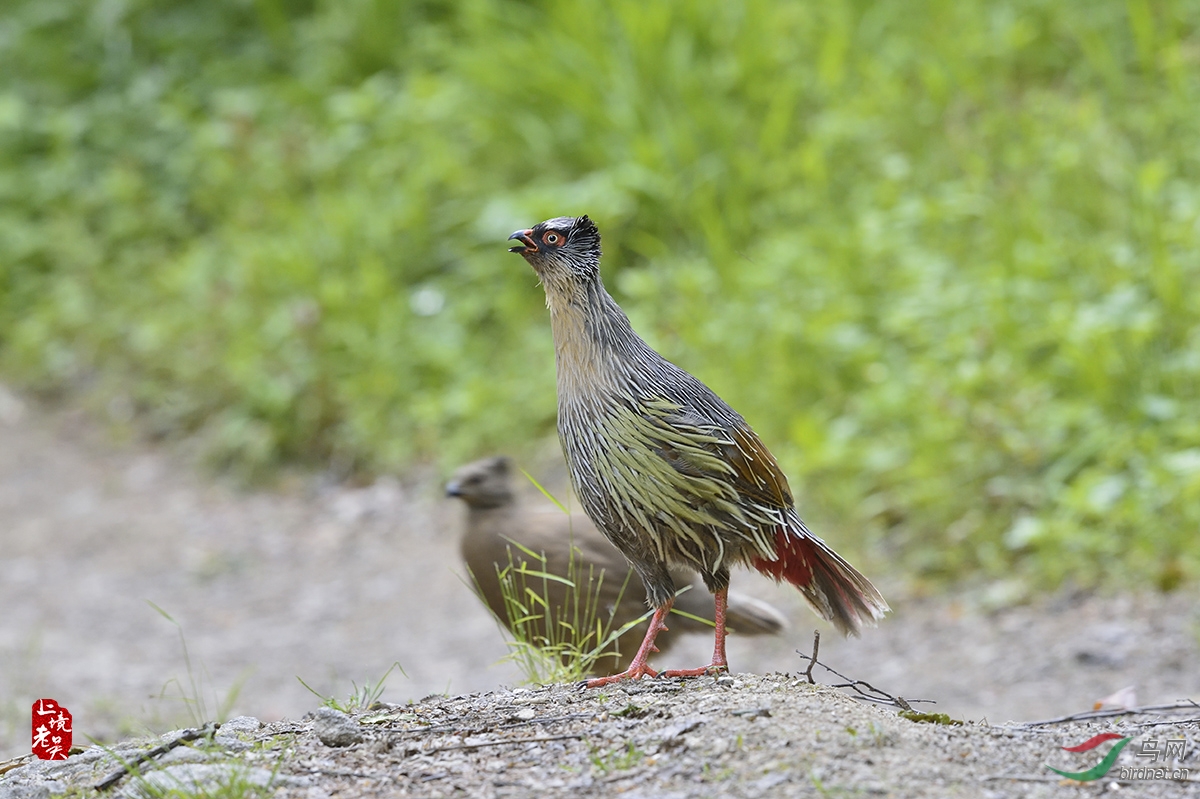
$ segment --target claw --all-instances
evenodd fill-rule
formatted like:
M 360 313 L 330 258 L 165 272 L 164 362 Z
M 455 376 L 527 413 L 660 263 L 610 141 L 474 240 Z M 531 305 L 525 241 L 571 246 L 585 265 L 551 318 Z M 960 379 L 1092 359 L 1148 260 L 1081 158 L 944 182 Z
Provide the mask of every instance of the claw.
M 646 662 L 651 652 L 659 651 L 654 645 L 654 640 L 658 633 L 666 629 L 663 622 L 671 607 L 671 602 L 665 605 L 656 609 L 646 634 L 638 651 L 626 671 L 615 675 L 591 679 L 586 682 L 587 687 L 592 688 L 605 686 L 622 680 L 633 679 L 639 679 L 645 676 L 658 677 L 658 672 L 651 668 Z
M 667 677 L 694 677 L 710 675 L 715 676 L 720 674 L 729 672 L 728 666 L 720 664 L 711 664 L 707 666 L 691 669 L 675 669 L 662 671 L 660 676 Z
M 627 679 L 639 679 L 644 676 L 657 677 L 660 673 L 644 664 L 639 665 L 635 664 L 630 666 L 626 671 L 619 674 L 596 678 L 588 680 L 586 684 L 588 688 L 594 688 L 601 687 Z

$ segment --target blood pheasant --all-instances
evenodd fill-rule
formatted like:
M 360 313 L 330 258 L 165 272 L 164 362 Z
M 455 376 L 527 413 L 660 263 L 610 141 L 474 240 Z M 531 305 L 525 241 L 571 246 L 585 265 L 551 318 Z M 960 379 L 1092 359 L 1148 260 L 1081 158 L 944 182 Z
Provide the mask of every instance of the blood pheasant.
M 625 556 L 641 578 L 654 614 L 641 646 L 625 673 L 589 681 L 590 686 L 657 673 L 646 663 L 674 599 L 673 565 L 697 570 L 715 597 L 716 630 L 712 663 L 704 668 L 663 672 L 669 676 L 691 676 L 728 669 L 724 625 L 731 565 L 741 563 L 797 587 L 815 611 L 848 635 L 880 618 L 889 608 L 872 583 L 809 531 L 797 513 L 788 483 L 777 462 L 743 418 L 696 378 L 662 358 L 634 332 L 628 318 L 604 288 L 600 274 L 600 233 L 588 216 L 555 218 L 509 236 L 520 243 L 510 251 L 521 254 L 538 275 L 545 290 L 556 354 L 559 434 L 574 488 L 588 516 Z

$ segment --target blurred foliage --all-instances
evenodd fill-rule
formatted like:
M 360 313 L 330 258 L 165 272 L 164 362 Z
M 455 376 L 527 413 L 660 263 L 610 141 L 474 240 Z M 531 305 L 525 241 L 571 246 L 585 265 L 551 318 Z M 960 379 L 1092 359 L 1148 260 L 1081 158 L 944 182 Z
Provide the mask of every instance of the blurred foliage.
M 1173 584 L 1200 574 L 1200 4 L 1178 0 L 966 0 L 690 3 L 343 0 L 12 0 L 0 25 L 0 370 L 34 390 L 95 390 L 156 433 L 196 435 L 220 463 L 253 473 L 295 459 L 370 471 L 525 447 L 554 429 L 553 351 L 541 292 L 523 261 L 504 252 L 507 233 L 560 213 L 591 213 L 605 234 L 607 283 L 649 341 L 740 409 L 782 460 L 817 530 L 885 552 L 904 572 L 937 578 L 971 573 L 1090 585 L 1111 579 Z

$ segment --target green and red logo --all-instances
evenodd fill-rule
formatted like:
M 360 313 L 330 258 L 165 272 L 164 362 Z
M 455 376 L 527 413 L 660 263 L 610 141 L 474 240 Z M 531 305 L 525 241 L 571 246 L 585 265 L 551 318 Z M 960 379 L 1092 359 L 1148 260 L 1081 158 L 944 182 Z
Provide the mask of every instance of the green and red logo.
M 1111 770 L 1122 750 L 1133 738 L 1111 732 L 1099 734 L 1076 746 L 1062 747 L 1064 751 L 1077 753 L 1089 751 L 1109 741 L 1118 740 L 1101 761 L 1094 766 L 1084 771 L 1076 772 L 1063 771 L 1047 764 L 1046 767 L 1065 778 L 1078 781 L 1092 781 L 1102 778 Z

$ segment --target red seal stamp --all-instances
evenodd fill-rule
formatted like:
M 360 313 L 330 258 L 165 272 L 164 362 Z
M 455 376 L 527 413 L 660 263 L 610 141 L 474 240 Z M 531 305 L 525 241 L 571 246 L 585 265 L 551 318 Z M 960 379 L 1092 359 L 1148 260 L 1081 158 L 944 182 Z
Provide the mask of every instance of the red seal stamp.
M 38 758 L 46 760 L 66 760 L 72 744 L 72 715 L 66 708 L 59 705 L 54 699 L 44 698 L 36 701 L 32 706 L 31 723 L 32 751 Z

